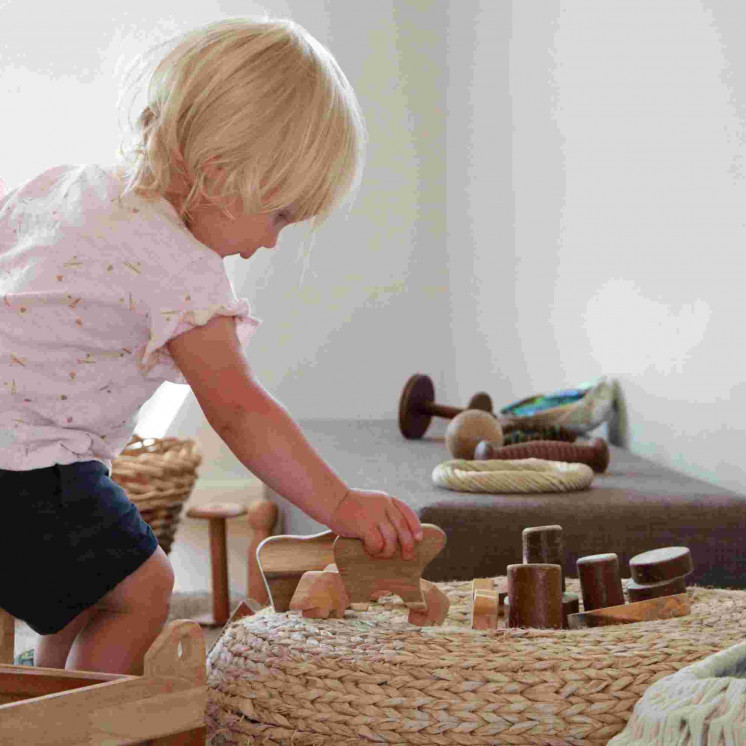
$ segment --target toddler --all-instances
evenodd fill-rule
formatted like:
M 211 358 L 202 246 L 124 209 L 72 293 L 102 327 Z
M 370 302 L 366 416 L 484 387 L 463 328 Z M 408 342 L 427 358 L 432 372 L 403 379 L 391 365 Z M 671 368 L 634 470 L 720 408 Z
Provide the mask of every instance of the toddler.
M 412 558 L 422 529 L 414 511 L 395 496 L 349 487 L 314 450 L 290 415 L 256 380 L 242 349 L 258 326 L 245 299 L 236 299 L 221 259 L 238 253 L 246 260 L 262 247 L 273 248 L 284 226 L 310 220 L 314 229 L 358 187 L 366 132 L 354 91 L 331 54 L 298 24 L 285 20 L 230 18 L 198 28 L 156 48 L 157 65 L 138 76 L 146 95 L 130 142 L 120 147 L 117 165 L 65 165 L 51 168 L 0 198 L 0 487 L 5 509 L 0 546 L 1 566 L 21 565 L 0 584 L 0 606 L 41 634 L 34 656 L 38 666 L 143 675 L 143 657 L 167 620 L 174 578 L 169 560 L 123 489 L 111 479 L 111 464 L 130 440 L 140 408 L 163 382 L 189 383 L 207 419 L 238 459 L 265 483 L 339 535 L 360 538 L 371 556 Z

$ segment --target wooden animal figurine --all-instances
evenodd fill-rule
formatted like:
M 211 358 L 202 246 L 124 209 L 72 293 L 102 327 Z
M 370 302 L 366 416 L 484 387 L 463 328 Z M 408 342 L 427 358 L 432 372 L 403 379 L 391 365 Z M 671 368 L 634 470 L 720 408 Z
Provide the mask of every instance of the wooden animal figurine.
M 446 542 L 445 532 L 437 526 L 430 524 L 422 524 L 423 539 L 415 544 L 415 557 L 411 560 L 403 560 L 400 547 L 391 558 L 373 558 L 365 550 L 362 539 L 338 537 L 333 544 L 334 561 L 338 568 L 350 596 L 350 607 L 355 610 L 368 610 L 371 595 L 379 591 L 386 591 L 399 595 L 409 608 L 426 612 L 427 606 L 420 582 L 423 570 L 442 550 Z
M 436 585 L 424 579 L 420 579 L 420 583 L 427 607 L 425 611 L 410 608 L 408 618 L 409 623 L 419 626 L 440 626 L 444 621 L 448 613 L 450 606 L 450 602 L 445 593 Z
M 271 536 L 261 542 L 256 550 L 257 561 L 266 585 L 270 601 L 275 612 L 283 612 L 289 610 L 289 605 L 297 586 L 304 573 L 310 570 L 322 570 L 328 565 L 334 562 L 333 544 L 337 537 L 331 530 L 309 536 L 297 536 L 289 535 Z
M 650 621 L 685 616 L 691 612 L 691 601 L 686 593 L 678 595 L 656 598 L 574 614 L 568 615 L 568 625 L 570 629 L 575 629 L 632 623 L 642 621 Z
M 326 571 L 309 571 L 303 574 L 297 586 L 289 605 L 289 610 L 301 610 L 304 617 L 317 619 L 324 618 L 343 618 L 345 611 L 349 605 L 349 597 L 339 572 Z
M 384 591 L 377 591 L 371 594 L 371 600 L 376 601 L 382 597 L 388 595 L 388 591 L 382 590 Z M 338 573 L 339 571 L 336 564 L 330 564 L 325 568 L 325 572 L 333 572 Z

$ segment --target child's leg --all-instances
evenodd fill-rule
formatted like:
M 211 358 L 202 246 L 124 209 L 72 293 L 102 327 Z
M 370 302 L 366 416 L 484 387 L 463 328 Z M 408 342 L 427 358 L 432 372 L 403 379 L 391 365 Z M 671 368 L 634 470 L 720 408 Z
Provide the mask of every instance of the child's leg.
M 65 627 L 57 633 L 46 635 L 41 635 L 37 641 L 34 654 L 34 665 L 40 667 L 59 668 L 64 670 L 69 652 L 76 637 L 99 610 L 95 608 L 89 608 L 82 612 Z
M 174 578 L 173 570 L 165 553 L 159 546 L 152 556 L 139 568 L 117 586 L 94 607 L 98 611 L 76 637 L 67 660 L 68 669 L 139 675 L 143 675 L 143 660 L 145 654 L 162 629 L 168 617 Z

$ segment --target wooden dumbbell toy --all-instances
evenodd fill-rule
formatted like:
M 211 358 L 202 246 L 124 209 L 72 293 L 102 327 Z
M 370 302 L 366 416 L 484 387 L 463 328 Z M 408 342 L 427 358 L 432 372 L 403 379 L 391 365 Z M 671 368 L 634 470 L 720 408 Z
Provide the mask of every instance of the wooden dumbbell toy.
M 577 568 L 583 600 L 584 611 L 616 606 L 624 604 L 625 600 L 620 575 L 618 556 L 614 552 L 582 557 L 577 560 Z
M 557 441 L 532 441 L 525 443 L 502 446 L 495 442 L 485 440 L 480 442 L 475 449 L 473 459 L 478 460 L 535 458 L 570 463 L 583 463 L 589 466 L 597 473 L 604 472 L 609 464 L 609 452 L 608 445 L 604 439 L 597 438 L 588 444 L 576 444 Z
M 213 612 L 194 619 L 202 626 L 211 628 L 224 626 L 229 618 L 229 596 L 228 567 L 226 541 L 226 519 L 246 514 L 247 507 L 236 503 L 225 503 L 215 502 L 200 506 L 194 506 L 188 509 L 186 515 L 191 518 L 209 520 L 210 551 L 211 559 L 213 603 Z
M 636 555 L 630 561 L 631 579 L 627 581 L 626 588 L 630 601 L 634 602 L 648 599 L 681 594 L 686 592 L 686 578 L 693 570 L 693 563 L 689 549 L 685 547 L 665 547 Z
M 402 435 L 409 439 L 417 439 L 422 437 L 430 425 L 433 416 L 437 416 L 452 419 L 464 409 L 436 404 L 435 397 L 434 384 L 429 376 L 417 373 L 409 378 L 402 392 L 399 403 L 399 425 Z M 491 398 L 483 391 L 473 396 L 465 409 L 483 410 L 492 413 L 493 409 Z

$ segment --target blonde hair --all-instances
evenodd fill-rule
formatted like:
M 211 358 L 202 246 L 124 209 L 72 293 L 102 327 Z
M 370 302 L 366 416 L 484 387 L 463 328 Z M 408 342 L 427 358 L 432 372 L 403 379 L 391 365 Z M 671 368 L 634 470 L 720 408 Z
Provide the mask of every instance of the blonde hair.
M 142 83 L 148 75 L 145 105 L 133 124 L 130 118 L 131 142 L 119 144 L 118 156 L 126 181 L 125 191 L 149 198 L 163 197 L 176 178 L 184 178 L 193 185 L 180 210 L 181 218 L 189 218 L 189 208 L 201 197 L 222 207 L 225 199 L 242 197 L 245 214 L 267 213 L 292 207 L 291 220 L 300 222 L 313 218 L 313 230 L 359 188 L 367 138 L 364 120 L 354 90 L 331 53 L 294 20 L 239 17 L 211 22 L 155 46 L 133 62 L 124 78 L 136 74 L 120 95 L 120 105 L 128 91 L 142 91 Z M 219 169 L 219 194 L 215 189 L 211 168 Z M 160 59 L 152 72 L 148 59 L 157 54 Z

